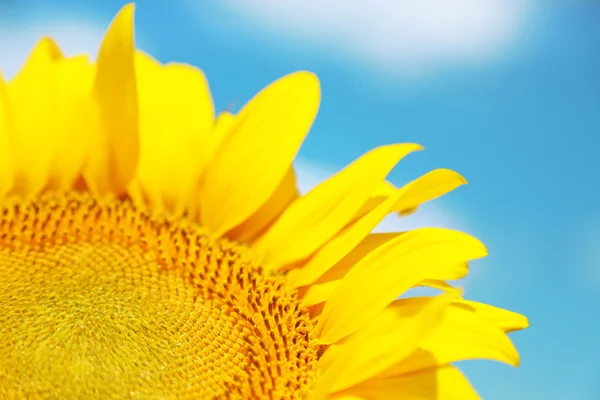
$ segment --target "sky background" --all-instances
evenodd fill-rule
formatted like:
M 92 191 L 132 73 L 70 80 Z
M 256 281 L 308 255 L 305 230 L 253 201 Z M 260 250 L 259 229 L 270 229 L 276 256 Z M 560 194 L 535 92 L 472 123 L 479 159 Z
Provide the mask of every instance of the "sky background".
M 300 154 L 298 165 L 302 188 L 308 188 L 372 147 L 393 142 L 419 142 L 427 149 L 405 159 L 389 177 L 398 186 L 432 169 L 451 168 L 466 176 L 470 184 L 432 203 L 407 219 L 387 220 L 383 229 L 404 229 L 419 226 L 441 226 L 464 230 L 485 241 L 491 255 L 472 264 L 472 273 L 465 283 L 466 297 L 521 312 L 530 318 L 531 329 L 511 335 L 521 353 L 522 365 L 517 369 L 487 361 L 460 364 L 485 400 L 600 400 L 600 200 L 600 157 L 600 2 L 589 0 L 465 0 L 294 0 L 138 1 L 136 13 L 137 45 L 162 61 L 180 61 L 197 65 L 206 72 L 218 110 L 234 102 L 239 106 L 268 83 L 289 72 L 306 69 L 316 72 L 322 81 L 323 98 L 320 114 Z M 96 51 L 107 25 L 124 2 L 113 0 L 44 1 L 0 0 L 0 65 L 5 75 L 12 76 L 42 33 L 55 37 L 67 53 Z

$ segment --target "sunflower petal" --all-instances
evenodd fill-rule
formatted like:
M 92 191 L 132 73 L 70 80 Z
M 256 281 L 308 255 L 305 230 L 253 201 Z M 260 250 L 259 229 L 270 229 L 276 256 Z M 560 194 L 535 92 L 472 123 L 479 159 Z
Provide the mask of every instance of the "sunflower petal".
M 373 233 L 368 235 L 353 249 L 348 253 L 333 267 L 326 272 L 317 282 L 321 282 L 343 278 L 351 268 L 376 249 L 406 233 L 407 232 L 388 232 L 384 233 Z
M 202 223 L 217 235 L 225 233 L 241 223 L 259 209 L 269 198 L 281 183 L 315 118 L 320 104 L 320 86 L 316 76 L 307 72 L 297 72 L 280 79 L 268 86 L 243 107 L 235 119 L 234 125 L 207 167 L 200 187 L 202 200 L 201 209 Z
M 423 148 L 416 144 L 397 144 L 377 148 L 367 153 L 340 172 L 322 183 L 300 198 L 286 210 L 267 233 L 253 247 L 263 258 L 263 262 L 267 269 L 275 269 L 305 259 L 330 239 L 347 225 L 378 184 L 382 182 L 396 164 L 404 157 L 414 151 Z
M 291 271 L 288 276 L 288 281 L 291 287 L 295 288 L 312 283 L 335 262 L 340 260 L 332 257 L 342 254 L 347 254 L 356 244 L 360 240 L 377 225 L 385 215 L 391 212 L 406 209 L 440 196 L 465 182 L 459 174 L 451 170 L 439 169 L 424 175 L 399 189 L 395 189 L 386 181 L 378 187 L 377 191 L 388 194 L 383 200 L 376 203 L 369 203 L 373 198 L 368 201 L 355 218 L 351 225 L 341 232 L 338 236 L 328 243 L 304 264 L 303 268 Z M 464 265 L 457 265 L 460 270 L 455 271 L 455 275 L 439 278 L 451 280 L 463 278 L 468 272 L 468 268 Z M 393 201 L 393 207 L 388 206 L 389 201 Z M 375 224 L 367 223 L 367 220 L 376 222 Z M 359 229 L 369 226 L 369 230 Z
M 10 142 L 10 131 L 12 124 L 10 120 L 10 107 L 7 93 L 5 83 L 1 74 L 0 75 L 0 197 L 4 196 L 12 186 L 13 178 L 13 165 Z
M 56 145 L 55 137 L 51 133 L 56 131 L 55 104 L 54 97 L 56 90 L 55 72 L 54 65 L 57 60 L 62 59 L 62 55 L 57 45 L 50 38 L 43 38 L 37 43 L 21 71 L 6 86 L 8 96 L 11 120 L 10 141 L 14 171 L 12 192 L 22 196 L 31 196 L 40 192 L 47 183 L 49 168 L 55 153 Z
M 301 303 L 306 306 L 312 306 L 328 300 L 332 294 L 339 285 L 344 277 L 362 258 L 366 256 L 377 247 L 404 233 L 376 233 L 367 236 L 358 246 L 349 253 L 339 262 L 322 275 L 317 281 L 308 286 L 305 292 Z M 465 262 L 446 264 L 441 263 L 431 267 L 430 275 L 431 279 L 425 279 L 414 286 L 426 286 L 439 289 L 446 291 L 451 291 L 458 295 L 463 292 L 460 289 L 452 287 L 444 281 L 461 279 L 468 274 L 468 263 Z M 293 270 L 288 273 L 288 281 L 294 279 L 296 273 L 302 273 L 301 269 Z
M 359 244 L 334 266 L 330 269 L 314 283 L 308 287 L 302 301 L 303 305 L 310 306 L 318 304 L 328 300 L 331 295 L 340 283 L 342 279 L 353 266 L 379 246 L 397 237 L 404 233 L 374 233 L 366 236 Z M 301 273 L 301 270 L 293 270 L 288 273 L 288 280 L 292 280 L 295 273 Z
M 290 271 L 287 280 L 291 288 L 296 288 L 313 283 L 315 281 L 360 243 L 377 225 L 388 213 L 397 200 L 397 197 L 391 197 L 362 218 L 356 221 L 344 229 L 329 242 L 320 249 L 305 263 L 301 269 Z
M 519 365 L 519 355 L 513 344 L 506 334 L 481 317 L 475 312 L 464 308 L 459 305 L 453 304 L 446 312 L 436 330 L 421 343 L 418 350 L 400 362 L 384 372 L 382 376 L 390 376 L 408 374 L 460 361 L 472 359 L 487 359 L 494 360 L 515 366 Z
M 397 212 L 402 216 L 407 216 L 417 211 L 420 205 L 440 197 L 449 192 L 466 183 L 466 180 L 459 174 L 451 170 L 445 169 L 438 169 L 429 172 L 398 189 L 388 182 L 378 186 L 377 190 L 361 208 L 355 215 L 355 219 L 359 218 L 369 212 L 391 196 L 399 192 L 403 193 L 397 202 L 390 212 Z
M 394 210 L 400 213 L 407 213 L 414 212 L 414 209 L 422 204 L 440 197 L 457 188 L 467 183 L 466 179 L 456 172 L 448 169 L 437 169 L 429 172 L 412 182 L 411 190 L 401 197 L 395 205 Z
M 461 371 L 452 366 L 444 366 L 444 367 L 432 369 L 408 375 L 382 378 L 378 377 L 362 383 L 339 394 L 355 395 L 373 400 L 480 400 L 479 396 Z
M 479 316 L 488 321 L 494 326 L 500 329 L 504 332 L 508 333 L 529 327 L 529 322 L 527 317 L 517 313 L 482 303 L 466 300 L 457 300 L 457 304 L 463 304 L 471 307 Z
M 429 275 L 443 269 L 448 265 L 485 256 L 487 252 L 484 246 L 476 239 L 464 233 L 440 228 L 423 228 L 408 232 L 381 246 L 364 258 L 349 271 L 326 304 L 315 330 L 316 335 L 322 344 L 334 343 L 360 328 L 373 318 L 402 293 L 424 279 L 438 277 Z
M 334 344 L 325 352 L 320 361 L 320 366 L 323 372 L 320 384 L 326 384 L 331 392 L 340 391 L 376 376 L 415 351 L 426 336 L 436 329 L 452 297 L 447 294 L 436 297 L 411 298 L 396 301 L 384 310 L 368 325 L 349 337 L 341 345 Z M 328 374 L 329 369 L 335 370 L 335 375 Z M 339 369 L 333 364 L 343 364 Z
M 214 119 L 214 109 L 208 84 L 202 72 L 194 67 L 175 63 L 163 66 L 149 56 L 141 52 L 137 52 L 135 57 L 137 82 L 139 97 L 140 158 L 137 176 L 145 193 L 155 208 L 168 210 L 171 214 L 180 215 L 191 202 L 191 196 L 197 184 L 200 169 L 206 162 L 216 145 L 212 131 Z
M 111 192 L 118 195 L 124 192 L 135 174 L 137 168 L 139 152 L 138 104 L 134 59 L 133 19 L 134 5 L 128 4 L 122 8 L 113 21 L 106 34 L 100 49 L 97 62 L 97 70 L 94 85 L 94 97 L 98 107 L 99 129 L 95 145 L 84 174 L 87 184 L 94 193 L 105 194 Z
M 215 146 L 212 150 L 212 154 L 207 153 L 208 156 L 206 160 L 208 164 L 214 155 L 214 151 L 217 149 L 219 144 L 231 133 L 236 121 L 236 116 L 231 113 L 227 111 L 221 111 L 215 119 L 211 134 Z M 206 165 L 202 165 L 203 169 Z
M 426 279 L 420 282 L 419 282 L 417 286 L 422 287 L 426 287 L 440 290 L 441 291 L 449 293 L 453 295 L 453 297 L 458 297 L 462 296 L 463 292 L 461 288 L 453 286 L 443 280 L 435 279 Z
M 239 242 L 248 243 L 256 239 L 260 234 L 264 233 L 289 205 L 300 196 L 297 186 L 296 175 L 293 167 L 289 168 L 288 172 L 279 186 L 273 194 L 261 208 L 239 226 L 235 228 L 227 234 L 228 237 Z
M 55 133 L 56 151 L 50 167 L 47 188 L 54 190 L 66 190 L 70 188 L 81 173 L 88 156 L 91 142 L 91 137 L 89 132 L 93 131 L 92 121 L 94 117 L 90 97 L 93 79 L 93 68 L 87 56 L 81 55 L 75 57 L 56 61 L 55 75 L 57 88 L 55 95 L 55 117 L 57 121 L 58 128 Z

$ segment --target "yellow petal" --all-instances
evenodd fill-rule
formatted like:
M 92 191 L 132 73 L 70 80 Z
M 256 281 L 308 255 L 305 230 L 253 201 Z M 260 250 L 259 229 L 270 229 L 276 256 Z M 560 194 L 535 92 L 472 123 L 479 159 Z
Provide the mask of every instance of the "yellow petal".
M 446 312 L 436 330 L 420 344 L 419 349 L 406 358 L 383 373 L 384 376 L 391 376 L 414 373 L 414 372 L 469 359 L 486 359 L 495 360 L 515 366 L 519 365 L 519 354 L 506 334 L 481 317 L 475 312 L 464 308 L 459 305 L 453 304 Z
M 338 341 L 366 324 L 402 293 L 424 279 L 438 278 L 431 273 L 437 274 L 444 266 L 482 257 L 487 254 L 485 247 L 476 239 L 464 233 L 440 228 L 422 228 L 404 234 L 381 246 L 364 258 L 349 271 L 326 304 L 316 327 L 315 334 L 323 345 Z
M 308 287 L 302 301 L 303 305 L 310 306 L 318 304 L 328 300 L 348 271 L 362 259 L 378 247 L 404 233 L 374 233 L 367 236 L 351 251 L 341 260 L 314 283 Z M 288 273 L 287 280 L 295 283 L 295 274 L 301 274 L 303 270 L 293 270 Z
M 399 189 L 397 189 L 391 184 L 387 182 L 379 186 L 377 192 L 363 205 L 354 218 L 359 218 L 377 206 L 386 199 L 395 194 L 401 191 L 402 195 L 390 212 L 398 212 L 402 216 L 406 216 L 416 212 L 420 205 L 437 198 L 449 192 L 466 183 L 466 180 L 459 174 L 453 171 L 446 169 L 436 169 L 416 179 Z
M 239 242 L 248 243 L 256 239 L 259 235 L 264 233 L 289 205 L 300 196 L 297 186 L 295 173 L 293 167 L 290 167 L 284 179 L 276 190 L 266 203 L 256 212 L 239 226 L 235 228 L 226 235 L 226 236 Z
M 139 154 L 138 101 L 134 62 L 133 4 L 128 4 L 122 8 L 114 19 L 105 36 L 98 55 L 96 75 L 94 85 L 94 96 L 98 110 L 99 131 L 95 138 L 94 150 L 91 154 L 84 176 L 88 185 L 93 192 L 103 194 L 110 192 L 118 195 L 124 192 L 135 174 L 137 167 Z
M 288 280 L 290 287 L 295 288 L 313 283 L 359 244 L 379 223 L 389 212 L 397 200 L 397 197 L 393 196 L 366 215 L 345 228 L 329 242 L 317 251 L 305 264 L 301 269 L 291 271 L 288 275 Z
M 13 178 L 13 172 L 14 174 L 10 140 L 10 132 L 12 125 L 9 102 L 4 80 L 0 73 L 0 198 L 4 196 L 12 186 Z
M 50 38 L 44 38 L 37 43 L 22 70 L 6 86 L 9 104 L 10 122 L 10 142 L 14 171 L 12 192 L 22 196 L 32 196 L 40 192 L 47 183 L 50 165 L 55 155 L 56 147 L 55 134 L 58 128 L 55 114 L 56 106 L 55 102 L 56 84 L 54 63 L 63 57 L 57 45 Z
M 387 181 L 383 181 L 382 183 L 377 186 L 375 190 L 372 194 L 372 197 L 384 197 L 386 198 L 392 196 L 399 189 L 391 183 Z
M 302 300 L 302 304 L 306 306 L 312 306 L 327 301 L 340 283 L 342 279 L 354 266 L 359 261 L 380 245 L 404 233 L 377 233 L 369 235 L 354 249 L 341 260 L 307 288 Z M 449 286 L 444 280 L 454 280 L 461 279 L 468 274 L 468 263 L 464 262 L 452 264 L 438 264 L 431 266 L 430 275 L 433 279 L 427 279 L 418 283 L 414 286 L 427 286 L 447 291 L 451 291 L 460 296 L 463 290 Z M 303 269 L 289 271 L 287 278 L 289 284 L 294 284 L 297 274 L 301 274 Z
M 409 375 L 383 378 L 375 378 L 347 390 L 340 394 L 354 395 L 374 400 L 480 400 L 479 396 L 464 375 L 456 368 L 452 366 L 445 366 L 440 368 L 432 369 Z
M 347 225 L 378 184 L 382 182 L 394 166 L 405 156 L 413 151 L 420 150 L 421 146 L 414 144 L 400 144 L 379 147 L 367 153 L 340 172 L 322 183 L 300 198 L 286 210 L 273 226 L 253 247 L 263 258 L 263 264 L 268 269 L 275 269 L 305 259 L 329 240 Z
M 341 283 L 341 279 L 330 281 L 321 283 L 317 283 L 309 286 L 306 291 L 302 299 L 302 305 L 306 307 L 314 306 L 322 303 L 327 301 L 331 296 L 331 295 L 339 285 Z
M 384 310 L 368 325 L 349 337 L 341 344 L 334 344 L 326 350 L 320 361 L 320 367 L 323 372 L 318 384 L 326 385 L 330 392 L 336 392 L 345 389 L 376 376 L 415 351 L 424 338 L 437 327 L 451 298 L 448 294 L 436 297 L 411 298 L 396 301 Z
M 203 73 L 195 67 L 174 63 L 163 66 L 146 54 L 137 51 L 135 59 L 137 82 L 139 97 L 140 156 L 137 177 L 144 191 L 155 209 L 165 209 L 172 214 L 181 215 L 190 202 L 192 194 L 198 182 L 200 170 L 214 150 L 215 142 L 211 133 L 214 120 L 214 109 L 208 85 Z
M 335 256 L 347 254 L 356 244 L 360 240 L 377 225 L 385 215 L 393 211 L 397 211 L 414 204 L 418 204 L 439 196 L 456 187 L 465 179 L 453 171 L 440 169 L 433 171 L 418 178 L 400 189 L 396 190 L 392 185 L 385 181 L 375 190 L 378 192 L 387 194 L 383 201 L 374 202 L 372 197 L 355 217 L 355 221 L 335 238 L 324 246 L 300 269 L 291 271 L 288 276 L 289 287 L 295 288 L 312 283 L 338 260 Z M 468 266 L 461 262 L 454 271 L 448 268 L 444 270 L 448 275 L 438 278 L 449 280 L 461 279 L 468 274 Z M 367 231 L 363 228 L 372 225 L 365 220 L 376 221 Z M 395 202 L 391 208 L 387 204 L 391 201 Z M 359 225 L 358 221 L 362 221 Z
M 207 165 L 214 155 L 215 151 L 228 135 L 232 134 L 232 130 L 235 125 L 236 119 L 237 117 L 231 113 L 227 111 L 221 111 L 218 115 L 214 122 L 211 134 L 212 143 L 209 143 L 214 146 L 211 151 L 207 151 Z M 206 165 L 202 165 L 202 169 L 206 167 Z
M 282 181 L 313 122 L 320 104 L 320 89 L 318 80 L 315 75 L 307 72 L 298 72 L 282 78 L 268 86 L 244 106 L 236 118 L 233 126 L 207 167 L 200 187 L 202 223 L 216 235 L 223 234 L 241 223 L 259 209 L 272 195 Z
M 54 134 L 56 149 L 49 172 L 47 188 L 54 190 L 69 190 L 80 175 L 89 153 L 92 137 L 89 133 L 94 131 L 94 117 L 91 96 L 94 70 L 86 55 L 81 55 L 74 57 L 57 61 L 55 68 L 56 89 L 55 96 L 55 106 L 56 130 Z
M 307 307 L 314 306 L 327 301 L 338 286 L 341 283 L 343 276 L 333 280 L 327 280 L 331 278 L 323 276 L 325 278 L 321 283 L 321 279 L 307 288 L 303 297 L 302 298 L 302 304 Z M 437 279 L 425 279 L 414 286 L 419 287 L 427 287 L 440 290 L 449 293 L 458 298 L 464 293 L 461 287 L 454 287 L 443 280 Z M 338 270 L 336 274 L 342 272 Z
M 529 324 L 527 317 L 517 313 L 482 303 L 461 299 L 463 300 L 457 300 L 457 303 L 466 305 L 470 307 L 482 318 L 490 322 L 494 326 L 507 333 L 528 328 Z
M 416 180 L 412 184 L 412 189 L 400 198 L 394 208 L 397 211 L 401 213 L 405 212 L 409 212 L 422 204 L 440 197 L 449 192 L 467 183 L 466 179 L 456 172 L 448 169 L 437 169 L 427 173 Z
M 443 280 L 435 279 L 427 279 L 420 282 L 417 286 L 423 287 L 427 287 L 440 290 L 448 293 L 453 295 L 453 297 L 461 297 L 463 292 L 461 288 L 455 287 L 451 285 Z

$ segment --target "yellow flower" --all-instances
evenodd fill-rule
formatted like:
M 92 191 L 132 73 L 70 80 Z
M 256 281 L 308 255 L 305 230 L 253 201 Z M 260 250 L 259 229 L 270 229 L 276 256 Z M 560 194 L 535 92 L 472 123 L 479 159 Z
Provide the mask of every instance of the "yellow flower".
M 202 71 L 185 64 L 161 64 L 134 48 L 132 4 L 123 8 L 108 30 L 94 64 L 84 56 L 65 57 L 50 38 L 41 39 L 17 77 L 9 81 L 0 80 L 0 347 L 0 394 L 1 398 L 88 399 L 223 399 L 472 399 L 478 396 L 452 363 L 480 357 L 517 365 L 520 359 L 506 333 L 527 327 L 527 320 L 518 314 L 463 299 L 459 291 L 446 282 L 466 276 L 467 261 L 487 255 L 483 244 L 462 232 L 434 228 L 387 234 L 370 233 L 386 214 L 409 212 L 465 183 L 460 174 L 443 169 L 433 171 L 398 189 L 385 181 L 387 173 L 406 155 L 422 148 L 415 144 L 393 144 L 374 149 L 305 195 L 298 194 L 292 162 L 318 111 L 320 96 L 319 80 L 309 72 L 296 72 L 274 82 L 249 101 L 236 116 L 225 112 L 215 118 L 211 96 Z M 441 289 L 440 296 L 397 298 L 416 285 Z

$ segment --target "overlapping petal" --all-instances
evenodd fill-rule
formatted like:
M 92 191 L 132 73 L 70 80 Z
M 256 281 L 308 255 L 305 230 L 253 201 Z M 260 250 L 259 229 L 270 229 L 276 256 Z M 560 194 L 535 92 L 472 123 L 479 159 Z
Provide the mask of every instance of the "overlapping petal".
M 4 108 L 10 113 L 10 117 L 6 119 L 9 136 L 9 144 L 12 154 L 13 172 L 12 193 L 20 196 L 29 197 L 36 195 L 43 189 L 48 179 L 51 164 L 56 151 L 56 139 L 53 134 L 57 131 L 58 121 L 55 116 L 56 105 L 54 100 L 57 92 L 55 74 L 55 63 L 64 57 L 56 44 L 50 38 L 43 38 L 37 44 L 31 53 L 24 66 L 14 78 L 6 85 L 7 103 Z
M 95 151 L 91 152 L 84 174 L 87 184 L 93 192 L 103 195 L 110 193 L 119 195 L 124 193 L 137 171 L 139 156 L 139 130 L 138 99 L 134 55 L 133 19 L 134 5 L 130 4 L 123 7 L 111 24 L 102 43 L 96 64 L 96 72 L 93 89 L 94 100 L 96 104 L 97 130 L 94 135 L 92 145 Z
M 271 228 L 253 247 L 261 254 L 263 263 L 267 269 L 277 269 L 305 259 L 334 236 L 349 223 L 377 185 L 382 182 L 395 165 L 404 157 L 413 151 L 420 150 L 421 146 L 414 144 L 397 144 L 377 148 L 359 158 L 345 169 L 319 185 L 291 205 L 281 216 Z
M 280 184 L 291 166 L 292 162 L 312 124 L 320 105 L 320 88 L 318 80 L 313 74 L 306 72 L 298 72 L 282 78 L 268 86 L 243 107 L 234 120 L 233 125 L 221 144 L 219 150 L 211 160 L 203 176 L 199 194 L 203 200 L 200 207 L 202 223 L 213 232 L 220 235 L 237 226 L 259 209 L 271 196 Z
M 321 374 L 316 381 L 313 399 L 363 399 L 466 400 L 479 398 L 466 379 L 451 363 L 474 358 L 491 359 L 517 366 L 520 358 L 506 333 L 528 327 L 528 319 L 518 314 L 461 298 L 461 291 L 445 281 L 460 279 L 468 273 L 468 261 L 487 255 L 485 247 L 470 235 L 445 229 L 431 228 L 377 235 L 371 232 L 386 215 L 396 212 L 403 215 L 467 182 L 459 173 L 445 169 L 434 170 L 398 189 L 385 179 L 400 159 L 422 147 L 411 143 L 375 148 L 301 197 L 292 163 L 319 109 L 321 84 L 312 73 L 301 71 L 276 80 L 248 102 L 236 116 L 225 111 L 215 118 L 211 94 L 202 70 L 183 64 L 161 64 L 133 47 L 133 4 L 120 10 L 107 32 L 95 64 L 82 55 L 65 59 L 56 44 L 46 37 L 38 43 L 21 72 L 9 83 L 0 79 L 0 195 L 31 197 L 45 191 L 89 190 L 99 196 L 127 197 L 157 212 L 164 212 L 203 226 L 215 237 L 225 237 L 245 247 L 268 274 L 285 281 L 285 290 L 297 291 L 303 306 L 310 307 L 314 325 L 307 328 L 324 350 L 320 362 Z M 414 286 L 432 287 L 444 293 L 436 297 L 396 299 Z
M 476 239 L 463 233 L 446 229 L 424 228 L 405 233 L 379 247 L 355 265 L 347 274 L 328 300 L 319 319 L 315 332 L 321 343 L 326 344 L 332 343 L 343 338 L 367 323 L 396 298 L 411 287 L 424 279 L 434 277 L 438 271 L 443 271 L 446 266 L 482 257 L 487 254 L 485 247 Z
M 151 204 L 158 210 L 165 210 L 174 215 L 181 215 L 190 204 L 198 182 L 200 172 L 212 155 L 217 144 L 216 135 L 211 134 L 214 123 L 214 109 L 207 81 L 200 70 L 187 65 L 172 63 L 163 66 L 146 54 L 139 52 L 135 56 L 139 106 L 140 154 L 137 176 L 141 187 Z

